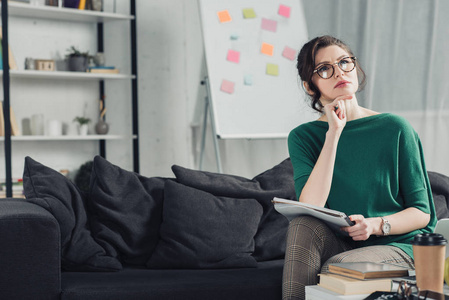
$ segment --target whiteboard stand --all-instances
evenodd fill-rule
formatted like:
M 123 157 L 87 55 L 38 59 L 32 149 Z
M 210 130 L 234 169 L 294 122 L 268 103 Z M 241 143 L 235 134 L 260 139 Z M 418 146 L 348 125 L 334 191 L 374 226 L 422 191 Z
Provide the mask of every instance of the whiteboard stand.
M 215 152 L 216 161 L 217 165 L 217 169 L 219 173 L 224 173 L 222 168 L 220 152 L 219 153 L 218 136 L 216 130 L 211 98 L 210 91 L 209 81 L 206 75 L 204 79 L 200 84 L 205 85 L 206 89 L 205 105 L 203 123 L 202 137 L 201 146 L 200 160 L 199 165 L 199 170 L 202 170 L 202 166 L 204 153 L 205 149 L 206 134 L 207 128 L 207 121 L 208 113 L 210 114 L 212 134 Z

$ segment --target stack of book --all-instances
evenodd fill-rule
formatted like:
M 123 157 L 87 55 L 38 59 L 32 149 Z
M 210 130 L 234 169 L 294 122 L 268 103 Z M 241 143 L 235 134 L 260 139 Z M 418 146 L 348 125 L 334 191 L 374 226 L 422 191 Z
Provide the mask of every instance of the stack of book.
M 329 265 L 329 273 L 323 274 L 319 274 L 319 282 L 318 286 L 310 286 L 306 287 L 306 299 L 310 300 L 319 299 L 363 299 L 372 293 L 377 291 L 388 292 L 397 290 L 398 284 L 394 283 L 403 280 L 414 283 L 414 270 L 391 264 L 376 263 L 368 262 L 354 262 L 352 263 L 335 263 Z
M 87 71 L 87 72 L 94 73 L 105 73 L 116 74 L 120 71 L 113 66 L 96 66 L 94 67 L 89 67 Z
M 23 187 L 23 180 L 21 179 L 13 179 L 12 186 L 12 196 L 15 198 L 24 198 Z M 0 198 L 6 198 L 6 184 L 3 180 L 1 183 L 0 181 Z

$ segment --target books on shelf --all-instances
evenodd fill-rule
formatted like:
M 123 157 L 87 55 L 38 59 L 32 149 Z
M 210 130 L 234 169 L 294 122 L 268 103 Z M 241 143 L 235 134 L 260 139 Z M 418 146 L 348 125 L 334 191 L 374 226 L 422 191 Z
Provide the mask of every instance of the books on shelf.
M 12 197 L 17 198 L 24 198 L 23 189 L 23 181 L 20 177 L 20 179 L 13 179 L 12 186 Z M 6 198 L 6 184 L 3 180 L 1 183 L 0 181 L 0 198 Z
M 119 72 L 119 70 L 112 66 L 99 66 L 95 67 L 89 67 L 87 71 L 87 72 L 94 73 L 103 73 L 118 74 Z
M 8 47 L 8 55 L 9 69 L 13 70 L 17 70 L 18 69 L 17 64 L 13 55 L 12 50 L 11 52 L 11 47 Z M 0 25 L 0 48 L 2 48 L 1 39 L 2 41 L 2 28 Z M 0 59 L 3 60 L 3 48 L 1 51 L 1 55 Z M 2 62 L 2 68 L 0 69 L 3 69 L 3 64 Z
M 16 136 L 20 136 L 21 134 L 15 115 L 13 110 L 11 106 L 10 109 L 10 117 L 11 135 Z M 0 101 L 0 136 L 4 136 L 5 134 L 5 130 L 4 126 L 5 124 L 4 120 L 3 107 L 3 101 Z
M 340 275 L 328 273 L 324 274 L 319 274 L 319 286 L 342 295 L 349 295 L 368 294 L 372 293 L 376 291 L 383 291 L 387 292 L 391 291 L 392 287 L 392 278 L 385 278 L 365 280 L 361 280 Z
M 272 201 L 276 210 L 277 211 L 282 214 L 290 221 L 297 217 L 301 215 L 309 215 L 320 219 L 327 223 L 331 228 L 340 232 L 345 233 L 342 231 L 340 231 L 340 227 L 351 226 L 355 223 L 349 219 L 345 213 L 338 211 L 305 203 L 275 197 Z
M 383 263 L 367 262 L 345 262 L 341 263 L 335 263 L 329 264 L 329 272 L 335 274 L 351 277 L 352 278 L 364 280 L 365 279 L 384 278 L 403 277 L 413 275 L 408 268 L 392 264 Z

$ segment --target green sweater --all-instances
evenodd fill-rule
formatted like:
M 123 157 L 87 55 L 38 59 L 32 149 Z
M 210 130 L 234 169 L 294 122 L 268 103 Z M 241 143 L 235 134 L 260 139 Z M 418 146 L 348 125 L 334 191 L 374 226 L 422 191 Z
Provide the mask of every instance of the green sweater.
M 382 237 L 371 236 L 368 240 L 360 242 L 353 242 L 355 247 L 374 245 L 392 245 L 401 248 L 413 259 L 413 254 L 411 242 L 417 233 L 428 232 L 433 232 L 437 220 L 430 186 L 425 165 L 421 142 L 417 134 L 411 126 L 404 118 L 391 114 L 380 114 L 347 122 L 338 144 L 330 193 L 326 203 L 326 207 L 344 212 L 348 215 L 360 214 L 367 218 L 372 217 L 388 216 L 409 207 L 415 207 L 420 210 L 431 215 L 430 221 L 425 228 L 400 235 L 393 235 Z M 288 147 L 293 167 L 296 193 L 298 198 L 318 158 L 324 143 L 326 133 L 328 129 L 328 122 L 313 121 L 301 125 L 291 131 L 288 140 Z

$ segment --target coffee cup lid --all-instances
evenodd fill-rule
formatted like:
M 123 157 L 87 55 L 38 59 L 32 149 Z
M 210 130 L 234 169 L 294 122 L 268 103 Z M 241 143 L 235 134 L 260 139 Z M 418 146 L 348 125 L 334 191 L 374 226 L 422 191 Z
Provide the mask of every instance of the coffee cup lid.
M 423 234 L 418 234 L 414 236 L 414 239 L 412 243 L 414 245 L 430 245 L 428 246 L 435 245 L 445 245 L 447 244 L 447 240 L 440 234 L 434 233 L 421 233 Z

